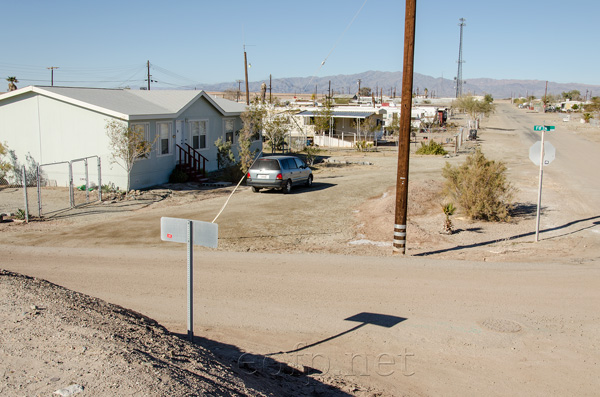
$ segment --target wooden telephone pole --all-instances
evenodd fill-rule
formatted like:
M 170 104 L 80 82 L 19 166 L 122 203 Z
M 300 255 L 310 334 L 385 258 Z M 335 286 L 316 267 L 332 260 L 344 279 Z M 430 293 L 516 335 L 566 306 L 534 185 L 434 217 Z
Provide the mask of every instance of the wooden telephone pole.
M 393 249 L 394 253 L 400 253 L 405 254 L 406 250 L 406 235 L 408 192 L 409 163 L 411 119 L 413 77 L 416 10 L 416 0 L 406 0 L 405 27 L 404 60 L 402 79 L 402 89 L 400 123 L 398 150 L 395 219 L 394 230 Z
M 248 76 L 248 68 L 247 57 L 245 48 L 245 44 L 244 46 L 244 58 L 245 74 L 245 78 L 246 98 L 246 104 L 249 105 L 250 103 L 249 93 Z
M 50 70 L 51 70 L 51 86 L 54 86 L 54 82 L 53 78 L 54 70 L 60 68 L 58 67 L 53 66 L 51 67 L 46 68 Z

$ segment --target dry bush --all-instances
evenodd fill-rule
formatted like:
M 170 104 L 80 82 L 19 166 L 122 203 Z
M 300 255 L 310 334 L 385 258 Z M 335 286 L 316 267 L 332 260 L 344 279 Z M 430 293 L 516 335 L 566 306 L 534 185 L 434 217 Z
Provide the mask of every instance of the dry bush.
M 458 204 L 469 218 L 474 219 L 492 221 L 507 221 L 510 217 L 510 210 L 512 206 L 512 199 L 516 189 L 509 183 L 505 174 L 506 170 L 505 163 L 487 160 L 479 149 L 467 158 L 461 166 L 451 166 L 448 162 L 441 172 L 445 179 L 444 192 Z

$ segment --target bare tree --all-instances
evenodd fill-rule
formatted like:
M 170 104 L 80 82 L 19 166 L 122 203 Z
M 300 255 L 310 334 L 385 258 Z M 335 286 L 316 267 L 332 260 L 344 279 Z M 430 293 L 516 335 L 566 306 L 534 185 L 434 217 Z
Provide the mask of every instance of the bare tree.
M 467 96 L 462 96 L 458 98 L 453 102 L 452 107 L 453 107 L 468 114 L 470 119 L 474 121 L 479 121 L 482 117 L 486 117 L 495 111 L 495 104 L 485 101 L 481 101 L 476 99 L 472 96 Z
M 127 195 L 130 189 L 130 176 L 134 165 L 137 160 L 149 157 L 151 150 L 158 137 L 158 133 L 152 142 L 148 141 L 143 131 L 128 127 L 126 123 L 114 120 L 109 120 L 105 127 L 111 149 L 111 164 L 117 164 L 127 171 Z
M 239 133 L 239 137 L 238 141 L 240 161 L 240 168 L 243 174 L 245 174 L 252 164 L 254 160 L 255 153 L 251 149 L 252 142 L 260 139 L 260 134 L 263 128 L 264 119 L 266 112 L 255 100 L 241 116 L 243 126 Z
M 290 117 L 286 113 L 282 113 L 273 116 L 267 119 L 264 124 L 264 136 L 268 139 L 273 153 L 277 149 L 281 148 L 285 142 L 285 138 L 286 134 L 290 131 L 291 127 Z

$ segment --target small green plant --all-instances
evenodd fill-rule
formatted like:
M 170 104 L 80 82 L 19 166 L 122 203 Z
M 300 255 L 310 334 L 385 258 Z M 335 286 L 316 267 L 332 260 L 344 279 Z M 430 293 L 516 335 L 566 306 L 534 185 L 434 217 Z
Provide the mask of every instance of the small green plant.
M 452 222 L 450 218 L 454 213 L 456 210 L 456 208 L 453 203 L 449 203 L 445 204 L 442 204 L 442 210 L 446 217 L 445 220 L 443 227 L 443 232 L 447 234 L 453 234 L 453 227 Z
M 181 170 L 177 168 L 175 168 L 172 172 L 169 178 L 169 182 L 172 183 L 183 183 L 188 182 L 189 178 L 188 174 Z
M 115 193 L 119 191 L 119 188 L 115 186 L 116 185 L 112 182 L 108 183 L 110 184 L 105 184 L 101 186 L 101 189 L 102 193 Z
M 417 149 L 416 154 L 431 155 L 445 155 L 448 153 L 447 152 L 440 143 L 434 142 L 436 141 L 431 140 L 428 144 L 423 143 L 422 141 L 421 146 L 421 147 Z
M 481 150 L 477 149 L 475 153 L 469 156 L 461 166 L 451 166 L 448 162 L 442 170 L 442 175 L 446 180 L 444 186 L 445 194 L 455 200 L 469 218 L 490 221 L 508 221 L 510 217 L 510 210 L 515 189 L 508 181 L 506 175 L 506 167 L 504 163 L 486 159 Z
M 25 220 L 27 217 L 27 215 L 25 211 L 26 210 L 20 209 L 19 208 L 15 214 L 15 218 L 19 220 Z
M 590 120 L 593 119 L 593 115 L 590 113 L 585 113 L 583 114 L 583 118 L 585 122 L 586 123 L 590 123 Z

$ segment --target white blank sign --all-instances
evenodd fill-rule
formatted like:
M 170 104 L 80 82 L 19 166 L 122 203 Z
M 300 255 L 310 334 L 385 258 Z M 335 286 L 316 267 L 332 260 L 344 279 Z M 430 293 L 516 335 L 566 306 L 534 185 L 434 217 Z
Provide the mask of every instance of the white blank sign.
M 165 241 L 181 243 L 187 243 L 188 227 L 188 223 L 190 220 L 178 218 L 161 217 L 161 240 Z M 218 242 L 218 224 L 200 221 L 191 220 L 193 229 L 193 240 L 192 244 L 212 248 L 217 248 Z

